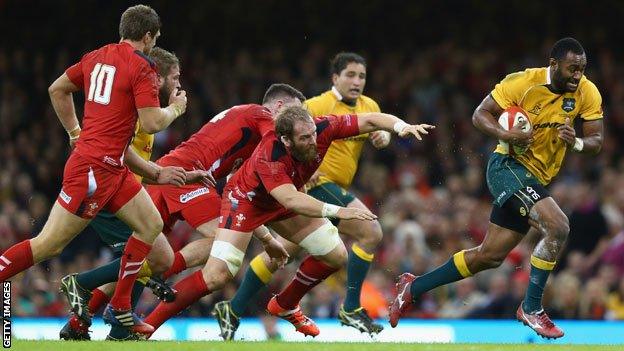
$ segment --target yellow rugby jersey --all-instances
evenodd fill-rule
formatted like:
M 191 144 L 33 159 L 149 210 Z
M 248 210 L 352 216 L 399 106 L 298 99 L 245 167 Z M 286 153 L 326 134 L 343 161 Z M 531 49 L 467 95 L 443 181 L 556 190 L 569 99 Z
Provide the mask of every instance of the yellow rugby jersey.
M 333 141 L 324 158 L 318 170 L 326 175 L 319 177 L 319 184 L 333 182 L 346 189 L 350 187 L 357 170 L 359 159 L 364 142 L 368 139 L 368 133 L 352 137 Z M 338 115 L 363 113 L 372 112 L 380 112 L 378 104 L 370 98 L 362 95 L 357 99 L 355 106 L 350 106 L 341 101 L 341 96 L 335 88 L 315 97 L 307 100 L 304 104 L 313 117 L 331 114 Z
M 134 150 L 139 156 L 147 161 L 149 161 L 151 157 L 154 140 L 154 135 L 146 133 L 141 130 L 138 120 L 135 131 L 135 134 L 132 141 L 131 146 Z M 142 181 L 142 177 L 136 174 L 134 175 L 140 183 Z
M 536 176 L 540 182 L 546 185 L 557 175 L 561 167 L 567 148 L 565 142 L 558 137 L 557 127 L 565 123 L 565 119 L 570 117 L 571 125 L 577 117 L 587 121 L 601 119 L 603 114 L 601 105 L 602 99 L 597 87 L 583 75 L 575 93 L 555 93 L 550 90 L 550 67 L 534 68 L 510 74 L 499 83 L 495 87 L 491 94 L 494 100 L 504 109 L 514 105 L 522 107 L 527 113 L 534 132 L 534 141 L 524 154 L 514 157 Z M 501 147 L 497 146 L 495 152 L 504 153 Z

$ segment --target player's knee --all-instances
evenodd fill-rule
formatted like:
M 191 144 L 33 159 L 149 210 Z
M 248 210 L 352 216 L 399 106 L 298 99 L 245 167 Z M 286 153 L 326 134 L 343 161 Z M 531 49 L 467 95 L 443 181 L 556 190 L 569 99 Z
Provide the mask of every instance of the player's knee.
M 358 241 L 361 246 L 366 249 L 373 249 L 377 247 L 382 240 L 383 235 L 382 229 L 380 223 L 376 220 L 370 222 L 364 226 L 364 230 L 362 230 L 362 237 Z
M 305 237 L 299 244 L 299 246 L 307 251 L 310 255 L 318 257 L 323 257 L 331 252 L 341 244 L 344 249 L 344 245 L 340 239 L 337 228 L 330 222 L 326 221 L 325 223 Z
M 569 220 L 565 214 L 561 213 L 547 219 L 545 226 L 547 231 L 546 235 L 550 236 L 556 239 L 557 241 L 562 242 L 566 240 L 570 231 Z
M 149 221 L 147 230 L 149 234 L 154 236 L 154 237 L 161 233 L 163 229 L 164 223 L 161 217 L 160 216 L 156 216 Z
M 495 268 L 499 267 L 505 260 L 506 256 L 502 254 L 489 252 L 477 252 L 474 258 L 476 264 L 473 266 L 476 266 L 478 271 Z M 474 274 L 475 272 L 471 272 Z
M 260 254 L 263 263 L 268 270 L 272 273 L 274 273 L 278 268 L 276 260 L 271 260 L 271 259 L 265 251 Z
M 207 288 L 211 291 L 216 291 L 221 289 L 229 282 L 234 278 L 229 271 L 227 267 L 220 265 L 209 266 L 202 271 L 202 275 L 206 284 Z
M 210 256 L 223 261 L 226 265 L 218 265 L 227 269 L 221 269 L 227 271 L 228 271 L 231 277 L 235 277 L 240 267 L 244 257 L 244 252 L 239 249 L 231 243 L 224 241 L 217 240 L 213 242 L 212 248 L 210 254 Z

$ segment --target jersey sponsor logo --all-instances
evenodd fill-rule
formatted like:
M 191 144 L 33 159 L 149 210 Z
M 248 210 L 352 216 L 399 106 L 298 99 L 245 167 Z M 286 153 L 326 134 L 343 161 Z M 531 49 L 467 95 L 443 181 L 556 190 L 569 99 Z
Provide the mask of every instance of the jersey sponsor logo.
M 575 109 L 575 99 L 573 98 L 563 98 L 563 100 L 561 108 L 565 111 L 569 113 Z
M 202 187 L 187 193 L 180 195 L 179 201 L 182 203 L 186 203 L 193 199 L 198 197 L 209 193 L 210 192 L 209 188 L 206 187 Z
M 72 198 L 72 197 L 68 195 L 62 190 L 61 189 L 59 196 L 66 204 L 69 204 L 71 202 Z
M 557 122 L 544 122 L 546 123 L 542 123 L 536 124 L 533 126 L 534 131 L 535 130 L 546 128 L 556 128 L 565 124 Z

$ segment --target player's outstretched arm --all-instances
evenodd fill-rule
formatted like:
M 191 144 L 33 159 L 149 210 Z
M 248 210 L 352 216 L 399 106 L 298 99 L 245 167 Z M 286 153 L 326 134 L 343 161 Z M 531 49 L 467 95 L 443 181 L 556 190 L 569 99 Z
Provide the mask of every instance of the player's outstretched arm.
M 182 90 L 178 90 L 176 87 L 172 92 L 169 98 L 169 104 L 166 108 L 152 107 L 141 108 L 137 110 L 142 130 L 149 134 L 153 134 L 165 129 L 177 118 L 185 112 L 187 103 L 186 91 Z
M 73 147 L 79 136 L 81 129 L 76 113 L 73 100 L 73 92 L 81 90 L 68 77 L 66 73 L 63 73 L 60 77 L 55 80 L 50 86 L 48 90 L 51 101 L 58 118 L 69 135 L 70 141 L 70 145 Z
M 497 120 L 498 116 L 502 114 L 504 110 L 489 94 L 485 98 L 475 110 L 472 117 L 473 125 L 482 132 L 491 137 L 500 140 L 519 146 L 524 147 L 528 146 L 532 141 L 532 131 L 529 133 L 522 131 L 523 124 L 519 124 L 510 130 L 506 130 L 501 127 Z
M 304 216 L 321 218 L 324 217 L 333 217 L 343 219 L 375 220 L 378 217 L 369 211 L 357 208 L 350 208 L 342 207 L 322 202 L 304 193 L 298 191 L 293 184 L 283 184 L 270 191 L 270 195 L 274 197 L 279 203 L 287 209 Z
M 419 140 L 422 140 L 421 134 L 428 134 L 427 130 L 435 128 L 434 126 L 427 124 L 410 125 L 397 117 L 389 114 L 373 112 L 375 113 L 368 113 L 358 114 L 358 125 L 360 133 L 367 133 L 382 130 L 396 132 L 400 137 L 405 137 L 412 135 Z

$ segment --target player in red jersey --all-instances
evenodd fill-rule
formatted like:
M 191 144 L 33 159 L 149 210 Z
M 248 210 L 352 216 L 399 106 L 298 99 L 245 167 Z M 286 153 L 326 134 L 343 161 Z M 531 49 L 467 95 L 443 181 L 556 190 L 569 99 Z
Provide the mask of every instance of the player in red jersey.
M 200 130 L 168 154 L 155 162 L 165 169 L 174 165 L 183 167 L 191 173 L 193 169 L 207 165 L 216 179 L 226 177 L 238 163 L 250 156 L 264 134 L 273 129 L 273 116 L 286 106 L 301 106 L 305 98 L 301 92 L 286 84 L 273 84 L 267 89 L 261 105 L 251 104 L 235 106 L 220 113 L 203 126 Z M 160 274 L 169 268 L 164 278 L 188 268 L 201 265 L 205 263 L 209 255 L 221 205 L 221 197 L 214 185 L 197 183 L 184 185 L 161 185 L 151 184 L 146 187 L 164 222 L 163 233 L 168 234 L 176 221 L 181 219 L 186 221 L 206 238 L 194 241 L 174 254 L 163 234 L 159 234 L 159 241 L 165 245 L 159 252 L 162 257 L 173 257 L 163 271 L 158 267 L 151 267 L 152 276 Z M 266 235 L 266 229 L 262 228 L 255 233 L 261 238 L 266 250 L 274 255 L 287 255 L 281 244 Z M 85 299 L 73 299 L 79 306 L 74 309 L 97 311 L 106 300 L 89 301 Z M 74 332 L 87 335 L 86 327 Z M 165 258 L 160 261 L 169 261 Z
M 158 14 L 148 6 L 138 5 L 128 8 L 122 15 L 119 28 L 121 39 L 119 44 L 110 44 L 84 55 L 80 61 L 66 70 L 49 88 L 51 100 L 59 119 L 69 134 L 71 144 L 76 145 L 65 166 L 62 189 L 43 229 L 35 238 L 21 242 L 11 247 L 0 256 L 0 279 L 5 280 L 35 264 L 59 254 L 69 241 L 85 228 L 98 211 L 106 208 L 135 230 L 125 248 L 121 263 L 119 279 L 113 298 L 105 313 L 106 320 L 111 324 L 125 327 L 134 332 L 148 332 L 153 329 L 142 321 L 131 311 L 130 294 L 138 272 L 155 238 L 162 229 L 162 221 L 149 196 L 124 164 L 124 154 L 133 135 L 138 118 L 145 132 L 153 133 L 163 129 L 184 112 L 186 105 L 185 92 L 174 91 L 170 97 L 170 106 L 161 108 L 159 103 L 157 77 L 153 65 L 146 55 L 154 45 L 160 33 L 160 20 Z M 85 93 L 83 128 L 82 132 L 74 109 L 72 94 L 81 90 Z M 159 166 L 152 166 L 146 173 L 144 168 L 139 175 L 159 181 L 163 175 Z M 185 172 L 179 168 L 179 177 L 185 180 Z
M 175 302 L 161 302 L 145 321 L 156 328 L 164 321 L 182 310 L 203 296 L 220 289 L 235 276 L 241 264 L 254 228 L 266 223 L 282 236 L 306 249 L 311 256 L 305 259 L 290 285 L 270 301 L 267 307 L 270 313 L 290 321 L 298 330 L 306 335 L 318 335 L 319 331 L 314 322 L 302 314 L 297 303 L 304 294 L 341 267 L 346 261 L 347 253 L 335 227 L 325 217 L 371 220 L 377 217 L 366 209 L 341 207 L 324 203 L 298 190 L 302 188 L 316 170 L 333 140 L 380 130 L 395 130 L 402 138 L 412 134 L 420 140 L 420 133 L 427 134 L 426 129 L 434 127 L 427 125 L 409 125 L 396 117 L 380 113 L 370 113 L 358 115 L 330 116 L 314 120 L 305 109 L 298 107 L 289 107 L 276 116 L 275 131 L 266 134 L 252 155 L 226 185 L 221 206 L 221 218 L 208 261 L 202 270 L 194 273 L 176 284 L 174 288 L 178 291 Z
M 207 123 L 196 133 L 168 154 L 155 162 L 162 166 L 180 166 L 189 171 L 198 168 L 208 168 L 215 179 L 224 178 L 252 154 L 264 134 L 274 129 L 273 117 L 284 108 L 291 106 L 301 106 L 306 97 L 292 86 L 285 84 L 273 84 L 266 91 L 261 105 L 251 104 L 235 106 L 218 114 Z M 190 267 L 202 265 L 206 262 L 214 236 L 221 205 L 221 197 L 216 188 L 199 184 L 190 184 L 180 187 L 165 185 L 151 185 L 146 188 L 159 211 L 164 222 L 164 234 L 168 233 L 178 219 L 183 219 L 202 234 L 206 238 L 191 242 L 181 250 L 175 253 L 173 262 L 170 268 L 164 275 L 165 279 Z M 263 235 L 265 247 L 270 244 L 271 237 Z M 261 229 L 257 235 L 267 233 Z

